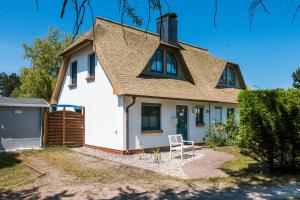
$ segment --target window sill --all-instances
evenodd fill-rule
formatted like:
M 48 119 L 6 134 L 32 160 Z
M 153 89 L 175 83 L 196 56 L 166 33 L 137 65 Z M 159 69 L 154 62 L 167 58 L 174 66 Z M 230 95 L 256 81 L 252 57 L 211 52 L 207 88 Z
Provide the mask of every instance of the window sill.
M 73 89 L 77 88 L 77 84 L 72 84 L 68 85 L 69 89 Z
M 195 127 L 204 127 L 205 125 L 205 123 L 200 123 L 195 125 L 197 126 Z
M 95 76 L 90 76 L 86 78 L 86 81 L 94 81 L 95 80 Z
M 159 134 L 163 133 L 163 130 L 142 130 L 142 134 Z

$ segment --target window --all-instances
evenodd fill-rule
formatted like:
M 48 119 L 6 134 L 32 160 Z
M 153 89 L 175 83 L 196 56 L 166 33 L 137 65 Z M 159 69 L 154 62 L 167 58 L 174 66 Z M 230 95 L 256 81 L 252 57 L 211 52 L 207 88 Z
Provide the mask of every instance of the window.
M 227 85 L 234 86 L 236 86 L 236 76 L 235 71 L 233 67 L 225 67 L 225 68 L 222 74 L 220 81 L 220 83 Z
M 71 63 L 71 83 L 72 85 L 76 85 L 77 83 L 77 61 L 75 61 Z
M 229 69 L 229 85 L 235 86 L 236 84 L 236 78 L 234 70 L 231 66 Z
M 196 126 L 199 126 L 204 124 L 204 107 L 200 106 L 196 106 L 195 110 L 196 116 Z
M 156 72 L 162 73 L 163 71 L 163 51 L 159 50 L 156 50 L 156 51 L 152 58 L 151 59 L 150 63 L 151 69 L 151 71 Z
M 167 74 L 176 75 L 177 75 L 177 62 L 174 55 L 172 53 L 168 52 L 167 51 L 166 64 Z
M 232 117 L 234 120 L 235 116 L 235 109 L 233 108 L 227 108 L 227 120 L 228 120 Z
M 94 77 L 95 75 L 95 65 L 96 67 L 95 53 L 93 53 L 89 55 L 89 60 L 88 65 L 89 63 L 89 75 L 90 77 Z
M 222 107 L 215 107 L 215 123 L 221 123 L 222 121 Z
M 227 84 L 227 67 L 226 67 L 223 72 L 221 78 L 220 82 L 223 83 Z
M 160 104 L 147 104 L 143 103 L 142 106 L 142 130 L 160 130 Z

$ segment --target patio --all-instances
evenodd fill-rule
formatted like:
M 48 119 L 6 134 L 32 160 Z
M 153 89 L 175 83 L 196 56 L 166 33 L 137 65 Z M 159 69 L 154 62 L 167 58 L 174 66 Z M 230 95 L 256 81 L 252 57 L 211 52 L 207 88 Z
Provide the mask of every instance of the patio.
M 161 174 L 175 177 L 183 179 L 210 178 L 219 177 L 224 177 L 228 175 L 219 168 L 222 164 L 234 158 L 234 156 L 223 152 L 216 151 L 212 149 L 204 148 L 198 145 L 195 149 L 194 156 L 192 156 L 192 152 L 185 152 L 183 161 L 179 154 L 175 154 L 174 152 L 174 156 L 171 160 L 170 157 L 169 152 L 160 152 L 159 154 L 151 153 L 143 153 L 132 155 L 117 155 L 104 152 L 98 150 L 85 147 L 73 148 L 74 151 L 87 155 L 116 162 L 119 163 L 144 169 L 150 170 Z

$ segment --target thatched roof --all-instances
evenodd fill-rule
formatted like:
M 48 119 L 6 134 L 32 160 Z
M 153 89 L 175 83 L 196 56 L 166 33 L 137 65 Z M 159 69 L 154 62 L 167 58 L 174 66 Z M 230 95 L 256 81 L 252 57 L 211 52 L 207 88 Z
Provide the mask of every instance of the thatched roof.
M 96 20 L 94 28 L 82 36 L 73 44 L 62 53 L 64 54 L 77 45 L 86 41 L 94 40 L 94 46 L 96 54 L 100 62 L 111 82 L 116 95 L 130 95 L 179 99 L 232 103 L 237 103 L 237 97 L 241 89 L 247 89 L 240 71 L 239 66 L 216 57 L 210 54 L 207 50 L 181 42 L 178 42 L 179 50 L 193 79 L 194 83 L 186 81 L 171 79 L 144 78 L 139 76 L 149 61 L 154 52 L 161 44 L 159 36 L 155 34 L 150 33 L 98 17 Z M 234 88 L 221 88 L 217 87 L 219 80 L 224 69 L 228 65 L 234 66 L 239 83 L 240 89 Z M 61 90 L 58 83 L 55 90 Z M 56 97 L 59 91 L 54 91 L 54 99 L 57 92 Z M 63 73 L 58 76 L 64 76 Z

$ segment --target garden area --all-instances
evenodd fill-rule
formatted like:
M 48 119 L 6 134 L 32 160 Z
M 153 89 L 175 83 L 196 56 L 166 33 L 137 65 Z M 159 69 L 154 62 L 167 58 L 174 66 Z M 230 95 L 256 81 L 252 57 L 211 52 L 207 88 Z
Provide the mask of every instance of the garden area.
M 267 195 L 270 197 L 296 197 L 300 195 L 300 191 L 299 176 L 284 175 L 276 176 L 261 173 L 259 163 L 248 156 L 241 154 L 240 148 L 232 147 L 218 147 L 216 150 L 234 155 L 233 159 L 220 166 L 229 176 L 220 178 L 198 179 L 193 179 L 185 180 L 174 177 L 162 175 L 151 171 L 120 164 L 115 162 L 81 154 L 66 148 L 59 148 L 55 147 L 42 150 L 27 151 L 17 154 L 0 154 L 0 199 L 83 199 L 87 198 L 92 199 L 129 199 L 155 199 L 159 198 L 166 199 L 206 198 L 215 199 L 229 198 L 238 199 L 250 199 Z M 32 179 L 37 175 L 35 171 L 26 166 L 25 162 L 37 168 L 46 174 L 38 178 Z M 25 182 L 19 186 L 20 182 Z
M 288 89 L 290 90 L 264 90 L 242 91 L 238 97 L 239 104 L 240 120 L 234 120 L 233 114 L 229 118 L 226 124 L 214 124 L 208 135 L 207 147 L 216 147 L 233 146 L 241 148 L 242 153 L 250 157 L 262 166 L 264 170 L 271 172 L 282 173 L 298 173 L 300 168 L 300 90 Z

